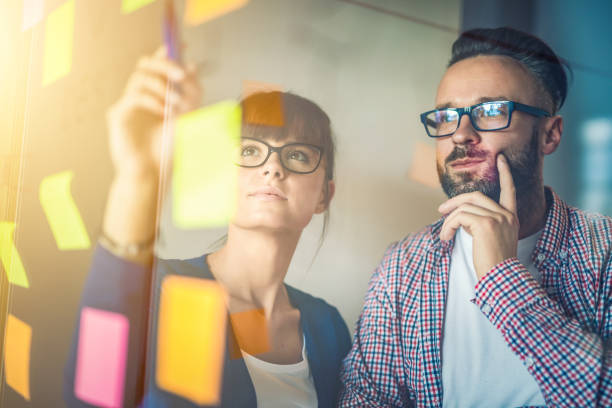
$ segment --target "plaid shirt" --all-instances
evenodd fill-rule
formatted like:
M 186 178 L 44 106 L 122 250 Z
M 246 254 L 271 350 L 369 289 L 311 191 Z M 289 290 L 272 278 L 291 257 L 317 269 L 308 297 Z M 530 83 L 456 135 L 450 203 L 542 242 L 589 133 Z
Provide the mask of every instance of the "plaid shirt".
M 539 284 L 517 258 L 510 258 L 497 265 L 477 283 L 474 302 L 488 319 L 502 334 L 508 345 L 527 368 L 538 384 L 548 406 L 561 407 L 612 407 L 612 219 L 601 215 L 592 215 L 568 206 L 551 190 L 547 189 L 549 208 L 545 227 L 533 253 L 533 260 L 543 279 Z M 390 246 L 370 282 L 363 311 L 358 321 L 352 349 L 345 360 L 341 375 L 344 386 L 339 405 L 343 407 L 442 407 L 441 347 L 445 305 L 453 242 L 440 241 L 439 235 L 443 220 L 439 220 L 418 233 Z

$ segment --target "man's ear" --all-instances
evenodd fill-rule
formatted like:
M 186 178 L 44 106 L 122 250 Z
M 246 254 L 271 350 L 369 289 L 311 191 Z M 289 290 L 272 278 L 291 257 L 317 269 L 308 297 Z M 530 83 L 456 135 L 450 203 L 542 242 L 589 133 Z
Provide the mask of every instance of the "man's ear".
M 559 115 L 557 115 L 547 119 L 544 128 L 544 136 L 542 142 L 542 151 L 544 155 L 548 155 L 553 153 L 557 148 L 561 142 L 563 130 L 563 118 Z
M 327 195 L 325 185 L 323 188 L 321 194 L 320 200 L 315 210 L 315 214 L 319 214 L 324 212 L 328 208 L 331 201 L 334 196 L 335 192 L 335 181 L 331 180 L 326 181 L 327 185 Z

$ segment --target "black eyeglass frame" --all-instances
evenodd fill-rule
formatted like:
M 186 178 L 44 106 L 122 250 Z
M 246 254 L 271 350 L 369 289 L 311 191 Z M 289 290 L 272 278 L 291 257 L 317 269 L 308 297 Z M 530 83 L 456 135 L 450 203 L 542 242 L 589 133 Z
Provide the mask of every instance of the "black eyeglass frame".
M 435 138 L 446 137 L 455 133 L 459 126 L 462 116 L 466 114 L 469 116 L 472 127 L 479 131 L 496 131 L 505 129 L 509 127 L 511 123 L 513 110 L 516 110 L 524 112 L 537 117 L 551 117 L 552 115 L 544 110 L 528 105 L 513 101 L 503 101 L 487 101 L 467 107 L 459 108 L 454 108 L 436 109 L 425 112 L 420 115 L 421 122 L 422 122 L 429 137 Z M 476 108 L 486 104 L 494 104 L 496 103 L 502 103 L 507 104 L 509 113 L 508 114 L 508 121 L 506 125 L 502 127 L 491 129 L 483 129 L 477 126 L 473 117 L 472 113 Z M 440 111 L 445 111 L 448 110 L 458 112 L 457 126 L 453 132 L 440 135 L 431 135 L 427 126 L 427 115 Z
M 319 146 L 307 143 L 295 142 L 276 147 L 272 146 L 260 139 L 248 137 L 242 137 L 241 140 L 253 140 L 263 144 L 268 148 L 268 152 L 266 157 L 260 164 L 251 166 L 234 163 L 238 166 L 246 168 L 254 168 L 259 167 L 264 165 L 270 157 L 273 152 L 277 152 L 279 156 L 280 162 L 283 168 L 291 172 L 298 174 L 310 174 L 316 171 L 319 167 L 323 157 L 324 149 Z M 294 145 L 306 146 L 314 148 L 315 150 L 319 151 L 319 158 L 317 163 L 315 167 L 311 171 L 303 172 L 297 171 L 289 168 L 285 165 L 281 151 L 285 148 L 289 146 L 296 146 Z

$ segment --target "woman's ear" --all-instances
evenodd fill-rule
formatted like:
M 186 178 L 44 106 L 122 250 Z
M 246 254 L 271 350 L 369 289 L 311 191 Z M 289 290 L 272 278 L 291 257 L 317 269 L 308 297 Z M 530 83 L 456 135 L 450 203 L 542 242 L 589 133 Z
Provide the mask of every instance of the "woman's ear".
M 561 141 L 563 130 L 563 118 L 558 115 L 547 119 L 544 129 L 544 136 L 542 142 L 542 151 L 544 155 L 548 155 L 552 153 L 556 150 L 559 145 Z
M 332 180 L 327 180 L 326 182 L 327 184 L 323 186 L 319 203 L 318 203 L 314 213 L 318 214 L 323 213 L 328 207 L 335 193 L 335 182 Z

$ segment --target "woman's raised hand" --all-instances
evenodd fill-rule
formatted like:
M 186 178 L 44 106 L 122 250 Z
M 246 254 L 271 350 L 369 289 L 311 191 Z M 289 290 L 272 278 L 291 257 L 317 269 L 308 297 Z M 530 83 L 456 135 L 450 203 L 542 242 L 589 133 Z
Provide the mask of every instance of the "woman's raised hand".
M 114 105 L 108 110 L 107 117 L 111 158 L 115 169 L 115 176 L 109 192 L 103 224 L 104 235 L 118 245 L 142 244 L 151 241 L 155 235 L 159 202 L 160 170 L 162 163 L 162 145 L 171 145 L 163 140 L 164 134 L 170 136 L 171 132 L 163 132 L 165 121 L 171 121 L 177 115 L 199 107 L 202 91 L 198 81 L 195 66 L 191 65 L 184 66 L 166 57 L 166 51 L 163 46 L 152 55 L 140 59 L 135 70 L 128 80 L 124 93 Z M 147 264 L 152 260 L 152 251 L 146 251 L 129 257 L 135 261 Z M 121 253 L 113 251 L 120 256 L 125 256 Z
M 162 157 L 162 139 L 164 119 L 171 120 L 175 116 L 198 107 L 201 101 L 202 89 L 198 80 L 196 67 L 191 64 L 184 66 L 167 58 L 165 47 L 160 47 L 154 54 L 140 58 L 134 71 L 128 81 L 123 94 L 116 103 L 111 106 L 107 114 L 111 157 L 118 177 L 127 172 L 132 176 L 158 176 Z

